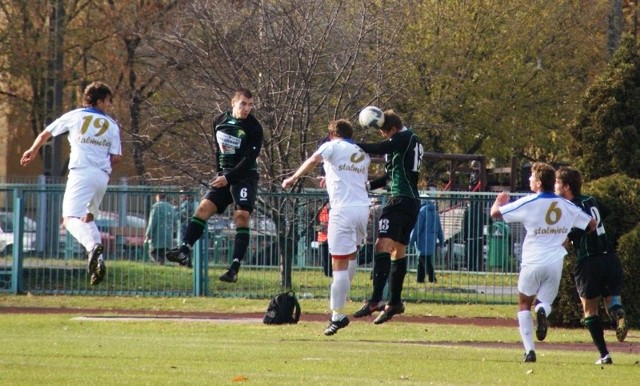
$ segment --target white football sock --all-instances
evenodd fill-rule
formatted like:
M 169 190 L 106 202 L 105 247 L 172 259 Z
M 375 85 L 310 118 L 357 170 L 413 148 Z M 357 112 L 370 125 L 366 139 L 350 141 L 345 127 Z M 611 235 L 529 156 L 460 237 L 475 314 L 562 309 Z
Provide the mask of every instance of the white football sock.
M 333 312 L 334 317 L 345 315 L 342 312 L 346 302 L 346 295 L 350 289 L 350 282 L 348 273 L 345 269 L 345 271 L 333 271 L 333 281 L 331 287 L 331 292 L 330 307 Z
M 94 220 L 86 224 L 91 228 L 91 234 L 96 245 L 102 242 L 100 232 Z
M 91 228 L 89 225 L 78 218 L 72 217 L 68 217 L 65 223 L 65 227 L 70 234 L 89 252 L 96 244 L 93 237 Z
M 519 325 L 519 329 L 522 340 L 526 353 L 532 350 L 535 350 L 535 347 L 533 337 L 533 321 L 532 316 L 530 311 L 519 311 L 517 314 Z
M 349 260 L 348 267 L 348 273 L 350 282 L 352 281 L 355 276 L 356 272 L 356 269 L 358 265 L 357 263 L 357 259 L 355 260 Z

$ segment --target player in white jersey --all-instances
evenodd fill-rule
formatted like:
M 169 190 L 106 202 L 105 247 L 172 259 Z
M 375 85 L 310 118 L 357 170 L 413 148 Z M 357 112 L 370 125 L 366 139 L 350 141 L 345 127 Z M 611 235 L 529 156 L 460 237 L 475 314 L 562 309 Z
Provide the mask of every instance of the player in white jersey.
M 83 92 L 83 107 L 65 113 L 45 128 L 34 141 L 32 145 L 23 155 L 20 162 L 23 167 L 35 159 L 41 147 L 49 138 L 69 132 L 70 147 L 69 174 L 62 205 L 63 225 L 88 251 L 88 271 L 92 285 L 98 285 L 106 276 L 106 267 L 103 256 L 104 249 L 101 243 L 100 233 L 95 223 L 94 219 L 107 188 L 109 178 L 112 168 L 122 156 L 119 126 L 107 113 L 112 107 L 112 90 L 103 82 L 92 82 Z
M 544 340 L 547 332 L 547 317 L 551 311 L 551 305 L 557 295 L 563 267 L 563 259 L 567 252 L 563 245 L 572 227 L 583 229 L 595 229 L 595 221 L 571 202 L 554 194 L 555 176 L 555 168 L 543 163 L 534 163 L 531 168 L 530 187 L 534 193 L 510 203 L 508 193 L 499 193 L 491 209 L 491 217 L 502 218 L 506 222 L 521 222 L 527 231 L 523 246 L 521 268 L 518 281 L 519 301 L 519 310 L 518 314 L 519 328 L 525 350 L 524 362 L 536 362 L 536 357 L 533 336 L 533 322 L 530 309 L 536 299 L 535 311 L 537 320 L 536 335 L 539 340 Z
M 329 141 L 322 144 L 314 154 L 305 161 L 293 175 L 283 181 L 282 187 L 286 189 L 293 186 L 299 178 L 313 170 L 320 162 L 324 163 L 325 176 L 320 185 L 327 188 L 330 206 L 328 228 L 328 239 L 329 251 L 332 257 L 333 277 L 330 295 L 330 306 L 332 313 L 329 325 L 324 331 L 324 335 L 332 335 L 349 324 L 349 320 L 343 310 L 350 290 L 351 282 L 356 273 L 357 259 L 357 248 L 365 239 L 369 213 L 370 202 L 366 188 L 370 157 L 351 140 L 353 129 L 348 120 L 337 120 L 329 123 Z

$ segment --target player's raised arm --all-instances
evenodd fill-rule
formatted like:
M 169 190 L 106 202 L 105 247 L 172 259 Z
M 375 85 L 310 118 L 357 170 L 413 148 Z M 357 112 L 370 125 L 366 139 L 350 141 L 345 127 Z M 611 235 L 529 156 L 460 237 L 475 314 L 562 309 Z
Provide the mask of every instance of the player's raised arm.
M 315 168 L 322 160 L 322 156 L 319 154 L 314 154 L 305 161 L 291 177 L 285 179 L 282 184 L 282 189 L 287 189 L 293 186 L 297 181 L 301 177 L 307 174 Z
M 40 133 L 36 138 L 30 148 L 24 152 L 22 157 L 20 161 L 20 166 L 25 166 L 34 160 L 39 149 L 52 135 L 50 131 L 45 130 Z
M 490 214 L 492 218 L 501 218 L 502 216 L 499 207 L 509 202 L 509 194 L 506 192 L 502 192 L 497 195 L 496 199 L 493 204 L 490 211 Z

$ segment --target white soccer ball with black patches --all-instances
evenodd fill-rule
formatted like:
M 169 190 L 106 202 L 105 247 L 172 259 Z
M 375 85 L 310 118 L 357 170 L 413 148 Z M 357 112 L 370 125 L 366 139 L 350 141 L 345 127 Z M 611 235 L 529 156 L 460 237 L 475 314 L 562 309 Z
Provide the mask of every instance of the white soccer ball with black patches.
M 367 129 L 381 129 L 384 123 L 384 114 L 380 108 L 373 106 L 368 106 L 360 111 L 359 116 L 359 124 L 363 127 Z

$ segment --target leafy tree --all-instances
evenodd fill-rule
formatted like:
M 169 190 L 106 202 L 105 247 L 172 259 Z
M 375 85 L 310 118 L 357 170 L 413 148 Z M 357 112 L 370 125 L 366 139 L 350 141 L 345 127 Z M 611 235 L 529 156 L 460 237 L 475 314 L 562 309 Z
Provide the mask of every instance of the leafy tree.
M 640 108 L 640 57 L 638 53 L 637 40 L 634 35 L 624 34 L 609 65 L 588 90 L 582 102 L 582 109 L 576 120 L 569 129 L 574 141 L 571 147 L 574 158 L 586 177 L 590 179 L 595 179 L 617 173 L 624 173 L 632 177 L 640 177 Z
M 410 65 L 412 82 L 404 100 L 409 118 L 433 147 L 453 153 L 482 153 L 504 165 L 513 155 L 523 159 L 552 161 L 565 158 L 566 126 L 577 110 L 576 95 L 585 90 L 589 75 L 603 66 L 605 58 L 603 27 L 600 21 L 609 10 L 604 2 L 579 3 L 572 1 L 549 2 L 542 0 L 523 2 L 504 1 L 450 2 L 433 0 L 423 2 L 416 6 L 406 43 L 404 56 L 411 58 Z

